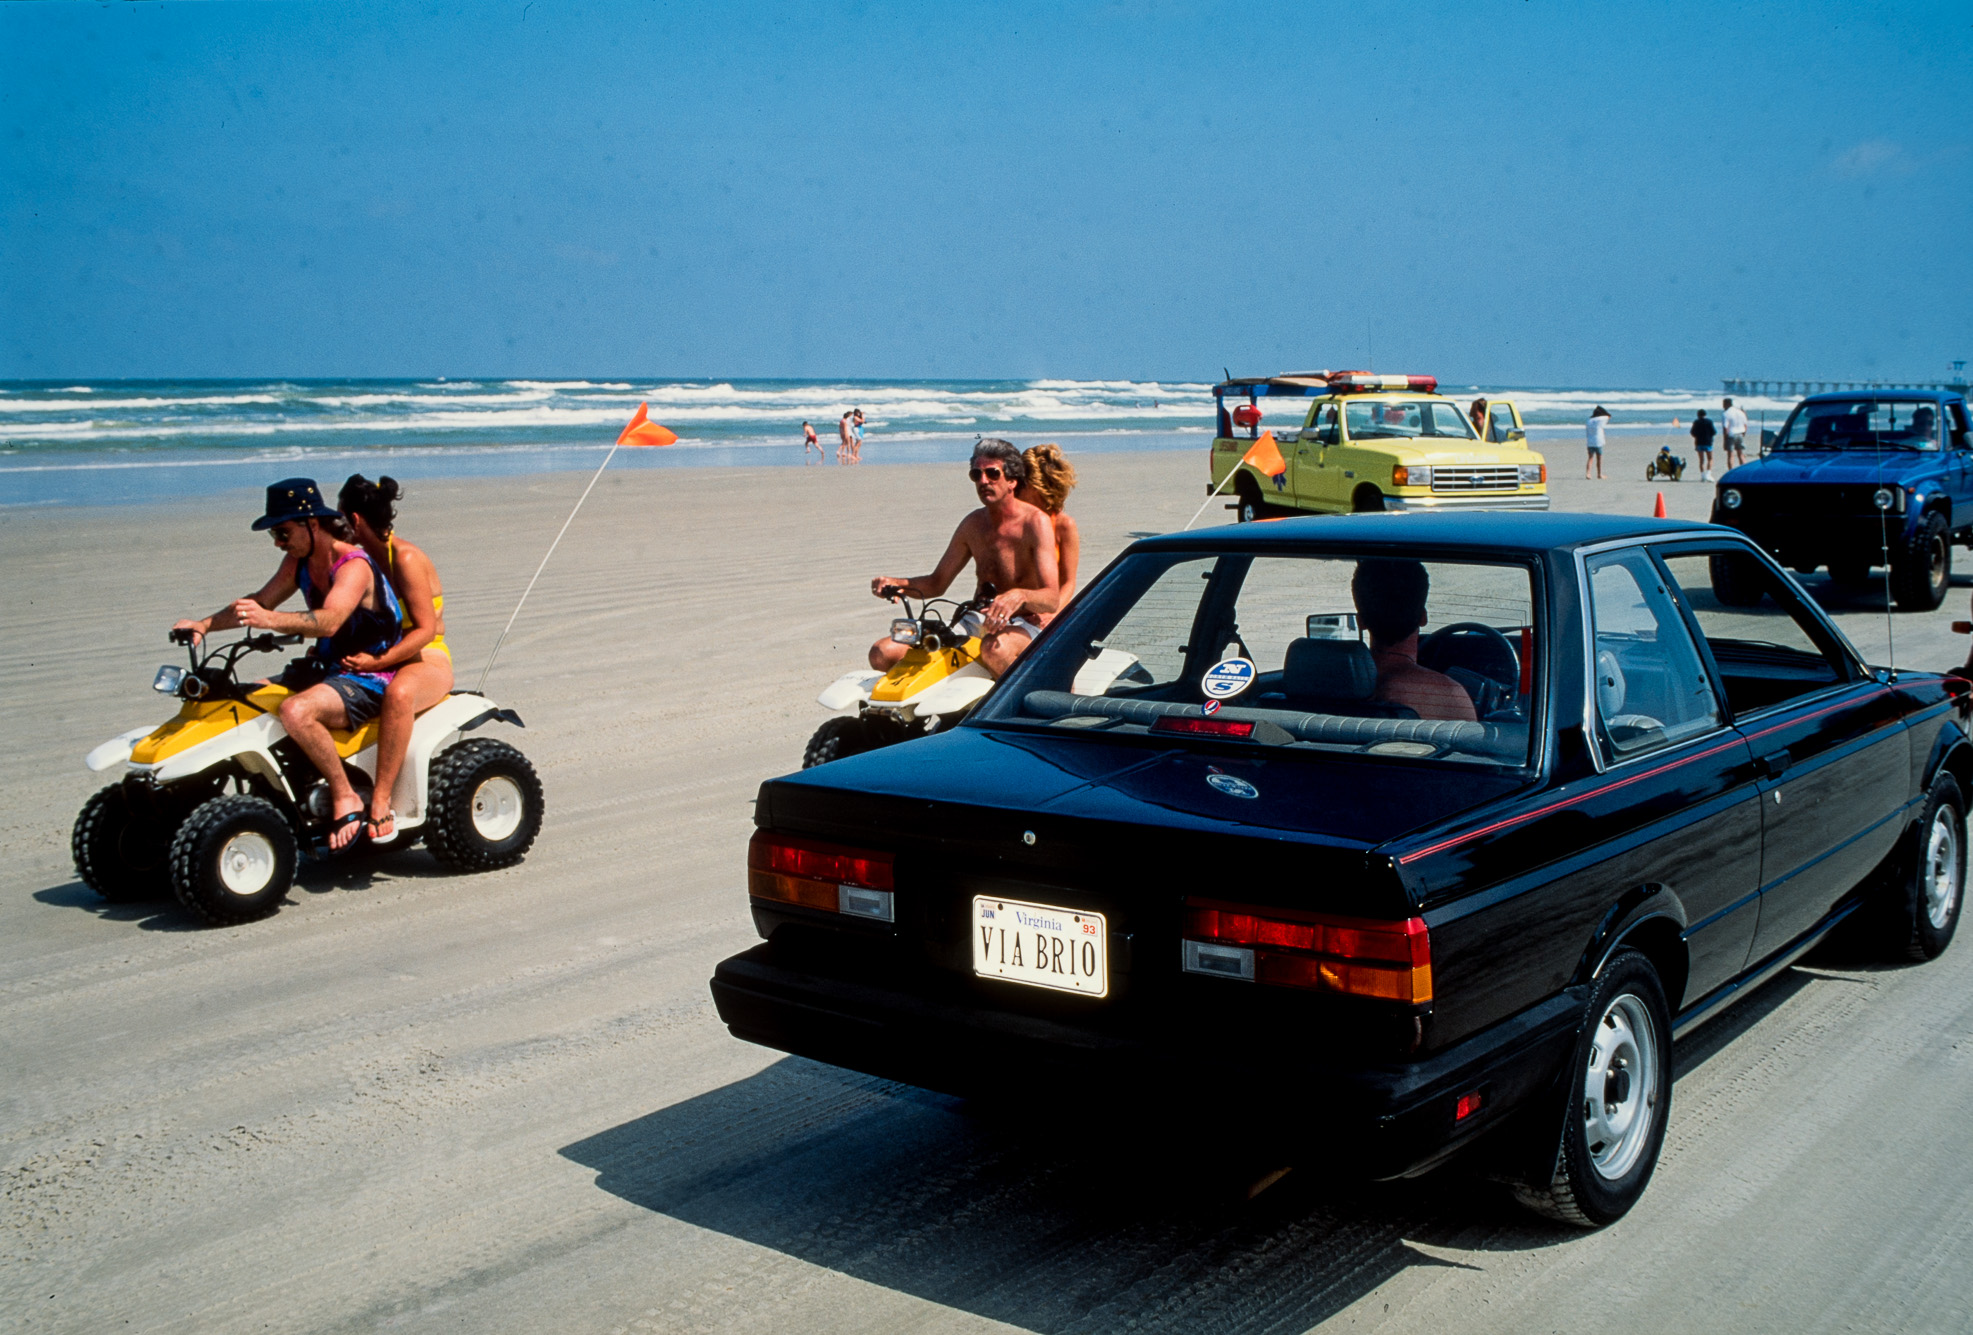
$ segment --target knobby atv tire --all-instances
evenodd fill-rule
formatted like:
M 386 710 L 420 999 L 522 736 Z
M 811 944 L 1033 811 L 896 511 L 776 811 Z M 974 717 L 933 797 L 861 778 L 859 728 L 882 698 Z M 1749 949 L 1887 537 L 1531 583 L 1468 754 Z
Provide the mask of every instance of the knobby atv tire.
M 812 736 L 805 750 L 801 768 L 806 769 L 874 749 L 875 744 L 865 720 L 859 717 L 840 717 L 825 721 Z
M 171 887 L 182 906 L 211 925 L 232 925 L 275 913 L 292 885 L 297 859 L 297 844 L 292 827 L 280 809 L 264 798 L 242 794 L 229 794 L 213 798 L 194 809 L 179 828 L 170 846 Z
M 173 830 L 158 814 L 135 811 L 125 786 L 121 782 L 101 789 L 83 807 L 72 830 L 72 855 L 80 880 L 110 903 L 134 903 L 162 898 L 170 895 L 169 860 Z
M 461 871 L 486 871 L 520 862 L 539 833 L 545 809 L 541 784 L 529 761 L 515 748 L 503 742 L 483 738 L 460 742 L 440 754 L 432 765 L 428 787 L 428 816 L 424 829 L 426 845 L 439 861 Z M 519 798 L 518 822 L 509 830 L 497 825 L 490 834 L 482 823 L 498 819 L 499 812 L 475 808 L 503 793 Z
M 1628 1212 L 1647 1187 L 1662 1148 L 1672 1091 L 1671 1016 L 1656 969 L 1643 954 L 1625 948 L 1609 958 L 1593 984 L 1580 1031 L 1543 1126 L 1541 1104 L 1530 1107 L 1543 1156 L 1535 1160 L 1535 1170 L 1514 1183 L 1514 1194 L 1524 1206 L 1551 1219 L 1585 1228 L 1607 1227 Z M 1648 1076 L 1626 1086 L 1617 1101 L 1638 1095 L 1636 1115 L 1648 1117 L 1623 1171 L 1612 1178 L 1598 1168 L 1586 1132 L 1585 1076 L 1592 1074 L 1613 1029 L 1608 1017 L 1622 1011 L 1653 1047 Z
M 1951 574 L 1951 543 L 1946 518 L 1935 510 L 1923 516 L 1916 531 L 1902 550 L 1893 552 L 1891 572 L 1892 593 L 1899 609 L 1905 611 L 1933 611 L 1943 603 L 1949 590 Z

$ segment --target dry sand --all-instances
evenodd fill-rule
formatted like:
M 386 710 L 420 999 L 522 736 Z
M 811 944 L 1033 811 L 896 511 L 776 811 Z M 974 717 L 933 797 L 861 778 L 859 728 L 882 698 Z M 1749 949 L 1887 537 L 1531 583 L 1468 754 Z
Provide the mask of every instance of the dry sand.
M 1220 1147 L 1179 1145 L 1143 1175 L 1101 1170 L 1101 1143 L 1069 1147 L 943 1099 L 780 1056 L 729 1038 L 705 992 L 713 963 L 753 942 L 740 875 L 755 784 L 797 765 L 823 683 L 855 664 L 886 616 L 867 577 L 929 567 L 969 495 L 956 466 L 635 472 L 606 478 L 542 581 L 489 686 L 530 725 L 514 737 L 543 773 L 548 825 L 524 865 L 485 877 L 444 876 L 420 849 L 310 870 L 279 916 L 235 929 L 199 930 L 167 905 L 107 908 L 75 882 L 66 847 L 72 814 L 99 782 L 78 761 L 95 742 L 164 712 L 147 688 L 170 622 L 256 585 L 274 552 L 246 528 L 257 494 L 149 509 L 12 512 L 0 518 L 0 692 L 6 729 L 0 818 L 1 1326 L 34 1331 L 462 1330 L 466 1331 L 1257 1330 L 1573 1330 L 1612 1320 L 1642 1330 L 1966 1330 L 1973 1251 L 1973 1164 L 1960 1146 L 1973 1091 L 1973 942 L 1920 969 L 1837 962 L 1798 969 L 1680 1049 L 1676 1106 L 1659 1177 L 1631 1218 L 1596 1236 L 1546 1229 L 1455 1173 L 1374 1189 L 1331 1181 L 1319 1155 L 1249 1206 L 1183 1195 Z M 403 524 L 441 563 L 451 639 L 470 680 L 583 476 L 418 484 Z M 1201 498 L 1199 460 L 1177 455 L 1087 457 L 1077 498 L 1091 575 L 1134 534 L 1177 527 Z M 1899 661 L 1919 667 L 1959 662 L 1962 591 L 1939 614 L 1897 618 Z M 1556 448 L 1559 505 L 1648 513 L 1655 486 L 1572 481 L 1578 452 Z M 1881 598 L 1837 608 L 1865 652 L 1883 656 Z M 1703 517 L 1710 487 L 1665 486 L 1674 516 Z

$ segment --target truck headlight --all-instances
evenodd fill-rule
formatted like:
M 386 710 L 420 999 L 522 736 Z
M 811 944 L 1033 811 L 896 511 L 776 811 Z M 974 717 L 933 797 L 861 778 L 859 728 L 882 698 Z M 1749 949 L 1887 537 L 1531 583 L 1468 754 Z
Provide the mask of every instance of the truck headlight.
M 159 668 L 152 684 L 154 691 L 166 694 L 176 694 L 186 674 L 186 670 L 183 666 L 166 665 Z
M 919 644 L 921 638 L 919 621 L 913 619 L 894 619 L 891 626 L 890 639 L 895 643 L 911 646 Z
M 1896 503 L 1897 497 L 1895 492 L 1889 488 L 1880 487 L 1873 493 L 1873 502 L 1876 508 L 1882 511 L 1887 511 L 1892 509 Z
M 1722 508 L 1730 510 L 1736 509 L 1741 506 L 1743 499 L 1742 495 L 1737 489 L 1728 487 L 1722 490 L 1720 494 L 1720 501 Z
M 1521 486 L 1531 486 L 1544 484 L 1546 480 L 1545 475 L 1546 471 L 1545 464 L 1523 464 L 1518 466 L 1518 479 Z
M 1431 487 L 1432 483 L 1432 474 L 1433 470 L 1431 466 L 1416 466 L 1398 465 L 1393 468 L 1392 474 L 1393 486 Z

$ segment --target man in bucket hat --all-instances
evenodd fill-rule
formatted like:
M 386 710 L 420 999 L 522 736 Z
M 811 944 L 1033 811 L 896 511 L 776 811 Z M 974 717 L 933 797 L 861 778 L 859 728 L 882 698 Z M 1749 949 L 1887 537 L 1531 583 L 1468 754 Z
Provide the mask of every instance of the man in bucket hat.
M 254 531 L 270 531 L 283 559 L 276 573 L 261 589 L 204 618 L 177 621 L 173 630 L 190 630 L 197 639 L 212 631 L 243 627 L 316 637 L 314 648 L 273 681 L 295 690 L 278 708 L 283 727 L 324 776 L 333 802 L 329 847 L 338 852 L 354 843 L 365 827 L 364 803 L 351 784 L 329 731 L 357 728 L 378 714 L 391 673 L 352 673 L 342 663 L 353 653 L 384 654 L 401 636 L 401 611 L 387 578 L 353 542 L 341 514 L 326 505 L 314 480 L 294 477 L 267 488 L 266 513 L 252 524 Z M 308 610 L 292 613 L 272 610 L 299 591 Z

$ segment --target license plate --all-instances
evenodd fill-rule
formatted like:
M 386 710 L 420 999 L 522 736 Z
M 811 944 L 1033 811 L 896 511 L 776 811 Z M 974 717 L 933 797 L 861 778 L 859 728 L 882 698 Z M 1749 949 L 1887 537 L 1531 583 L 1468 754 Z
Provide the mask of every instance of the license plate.
M 1098 997 L 1108 995 L 1106 921 L 1101 914 L 1030 903 L 979 896 L 973 899 L 973 961 L 975 975 Z

